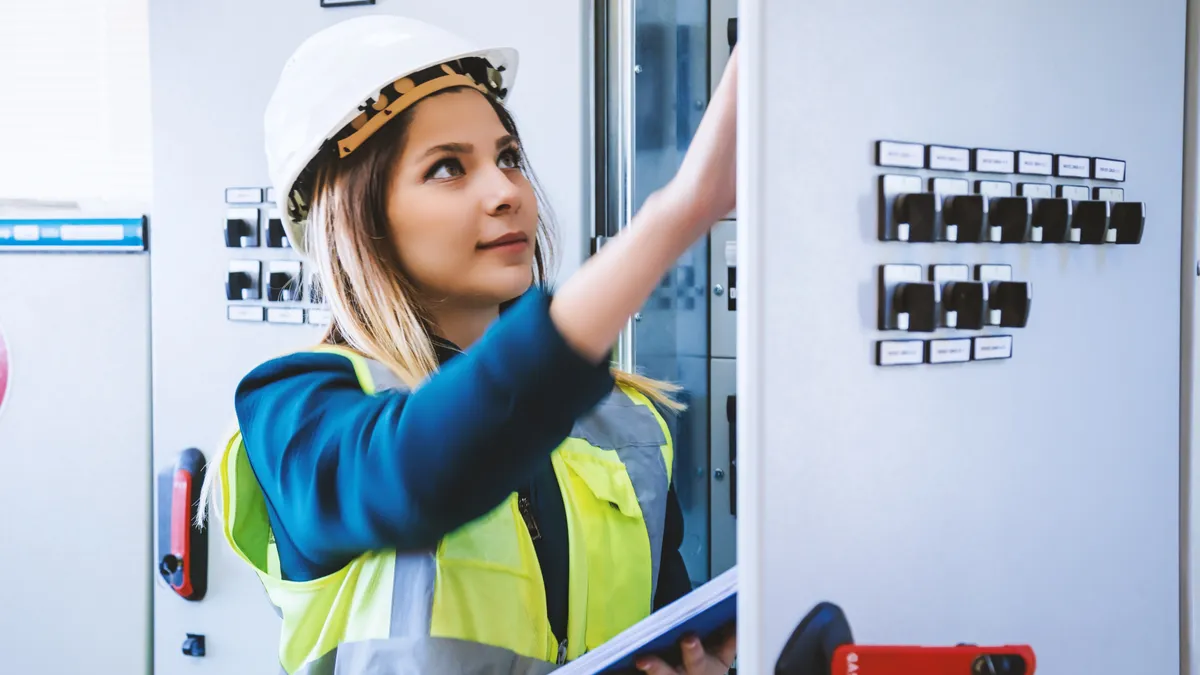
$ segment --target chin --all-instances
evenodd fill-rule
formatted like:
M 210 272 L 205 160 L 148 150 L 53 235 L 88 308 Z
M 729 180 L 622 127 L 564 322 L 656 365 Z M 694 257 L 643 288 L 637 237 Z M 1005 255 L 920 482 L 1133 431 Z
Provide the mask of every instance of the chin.
M 480 285 L 475 296 L 488 298 L 489 304 L 503 304 L 517 299 L 527 292 L 533 285 L 532 274 L 526 270 L 523 274 L 497 275 L 498 278 L 489 279 L 487 283 Z

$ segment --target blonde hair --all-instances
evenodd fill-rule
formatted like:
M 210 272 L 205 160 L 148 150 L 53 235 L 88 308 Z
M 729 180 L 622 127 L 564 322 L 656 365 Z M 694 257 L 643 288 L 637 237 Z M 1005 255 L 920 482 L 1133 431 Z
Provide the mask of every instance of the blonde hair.
M 390 174 L 415 108 L 410 108 L 383 128 L 353 155 L 344 159 L 328 161 L 316 167 L 306 237 L 307 249 L 333 320 L 321 343 L 343 346 L 385 365 L 413 390 L 437 372 L 439 365 L 432 336 L 433 319 L 418 301 L 413 284 L 403 272 L 390 237 L 385 206 Z M 534 185 L 539 211 L 532 279 L 534 284 L 544 284 L 553 265 L 551 212 L 521 151 L 521 167 Z M 634 389 L 668 411 L 679 412 L 686 408 L 672 397 L 681 387 L 614 367 L 610 370 L 617 384 Z M 206 471 L 196 522 L 200 523 L 217 499 L 220 467 L 226 450 L 223 443 Z M 519 138 L 514 120 L 501 103 L 487 96 L 508 133 Z

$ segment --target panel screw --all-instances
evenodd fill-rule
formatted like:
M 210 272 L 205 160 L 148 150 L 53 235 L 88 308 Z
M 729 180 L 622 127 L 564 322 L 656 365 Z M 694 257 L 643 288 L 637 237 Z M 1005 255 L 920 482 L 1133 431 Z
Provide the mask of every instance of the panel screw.
M 714 478 L 718 481 L 722 481 L 725 476 L 725 471 L 719 468 L 714 470 Z
M 642 316 L 640 312 L 639 313 L 635 313 L 634 318 L 635 322 L 639 322 L 642 320 Z
M 724 294 L 724 289 L 722 285 L 719 284 L 714 286 L 713 291 L 715 295 L 720 296 Z
M 633 70 L 635 74 L 640 74 L 644 71 L 641 65 L 635 65 Z

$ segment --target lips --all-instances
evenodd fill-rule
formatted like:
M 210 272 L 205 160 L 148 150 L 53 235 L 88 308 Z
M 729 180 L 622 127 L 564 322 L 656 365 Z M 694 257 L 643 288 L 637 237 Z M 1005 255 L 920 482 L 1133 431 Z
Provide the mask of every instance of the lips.
M 528 237 L 525 233 L 519 232 L 511 232 L 485 243 L 479 245 L 478 249 L 485 250 L 528 243 Z

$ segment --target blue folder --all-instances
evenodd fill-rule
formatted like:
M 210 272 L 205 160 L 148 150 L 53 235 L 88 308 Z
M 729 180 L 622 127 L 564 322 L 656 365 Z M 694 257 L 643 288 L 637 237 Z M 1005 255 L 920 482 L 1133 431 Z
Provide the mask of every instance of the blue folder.
M 735 567 L 725 572 L 621 633 L 603 645 L 555 671 L 555 675 L 624 675 L 628 673 L 639 673 L 634 664 L 639 656 L 655 655 L 677 666 L 680 661 L 679 643 L 686 635 L 697 635 L 703 642 L 714 637 L 724 637 L 723 631 L 736 621 L 737 605 L 737 572 Z

